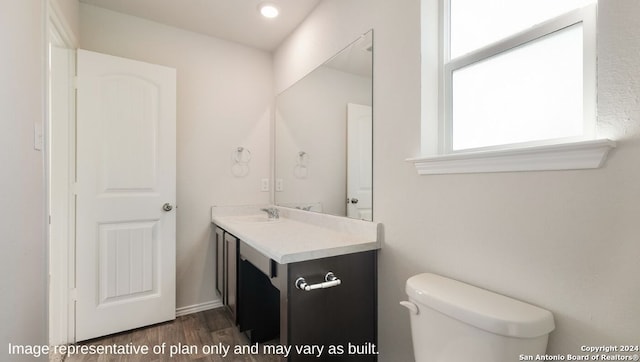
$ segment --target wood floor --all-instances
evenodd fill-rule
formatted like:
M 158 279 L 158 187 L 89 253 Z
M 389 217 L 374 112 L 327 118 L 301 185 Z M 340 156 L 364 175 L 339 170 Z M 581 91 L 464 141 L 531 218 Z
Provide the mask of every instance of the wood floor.
M 50 360 L 106 362 L 119 361 L 136 362 L 173 361 L 177 362 L 220 361 L 241 361 L 262 362 L 281 361 L 278 356 L 261 354 L 263 345 L 258 346 L 258 354 L 254 354 L 245 335 L 239 332 L 231 321 L 231 317 L 225 307 L 210 310 L 179 317 L 174 321 L 138 329 L 80 343 L 79 345 L 95 348 L 95 346 L 126 346 L 131 344 L 137 348 L 141 346 L 148 346 L 149 350 L 148 354 L 135 353 L 127 355 L 107 354 L 94 355 L 86 354 L 80 354 L 69 356 L 65 358 L 51 356 Z M 226 346 L 231 348 L 225 358 L 215 350 L 210 350 L 212 346 Z M 170 345 L 177 349 L 184 348 L 183 353 L 170 357 Z M 153 349 L 155 345 L 160 352 L 160 346 L 165 343 L 165 354 L 154 354 Z M 246 354 L 234 354 L 235 346 L 244 346 Z

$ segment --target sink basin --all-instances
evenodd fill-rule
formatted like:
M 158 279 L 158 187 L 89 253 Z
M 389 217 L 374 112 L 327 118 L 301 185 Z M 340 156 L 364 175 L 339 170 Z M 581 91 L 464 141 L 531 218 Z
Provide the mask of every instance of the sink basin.
M 239 216 L 233 217 L 233 221 L 247 223 L 275 223 L 281 221 L 281 219 L 269 219 L 267 215 L 258 214 L 256 215 L 251 215 Z

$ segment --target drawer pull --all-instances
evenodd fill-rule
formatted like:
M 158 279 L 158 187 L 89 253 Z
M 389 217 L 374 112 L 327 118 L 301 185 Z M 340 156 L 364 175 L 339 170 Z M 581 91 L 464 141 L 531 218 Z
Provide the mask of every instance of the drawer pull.
M 304 277 L 300 277 L 296 279 L 295 284 L 296 288 L 306 291 L 309 291 L 317 289 L 323 289 L 337 286 L 341 284 L 341 280 L 336 277 L 333 272 L 328 272 L 325 276 L 325 282 L 314 284 L 309 285 L 306 281 Z

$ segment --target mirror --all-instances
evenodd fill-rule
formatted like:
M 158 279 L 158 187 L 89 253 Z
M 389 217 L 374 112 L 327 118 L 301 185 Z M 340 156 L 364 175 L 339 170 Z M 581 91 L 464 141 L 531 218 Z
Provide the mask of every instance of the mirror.
M 373 30 L 364 34 L 333 57 L 276 97 L 275 142 L 275 201 L 276 205 L 372 221 L 372 78 Z

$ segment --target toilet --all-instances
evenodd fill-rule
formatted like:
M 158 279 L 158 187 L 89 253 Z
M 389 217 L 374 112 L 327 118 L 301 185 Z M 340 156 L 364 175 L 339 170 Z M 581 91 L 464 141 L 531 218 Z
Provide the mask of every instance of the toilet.
M 406 283 L 406 292 L 410 300 L 399 303 L 410 310 L 412 337 L 416 362 L 461 362 L 465 361 L 484 362 L 510 362 L 522 360 L 521 355 L 531 356 L 544 355 L 547 347 L 548 335 L 555 327 L 553 316 L 549 311 L 511 298 L 435 274 L 423 273 L 409 278 Z

